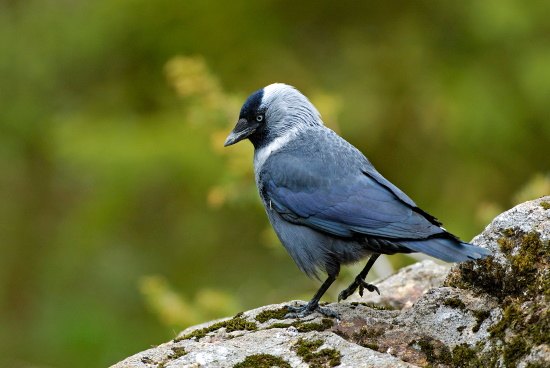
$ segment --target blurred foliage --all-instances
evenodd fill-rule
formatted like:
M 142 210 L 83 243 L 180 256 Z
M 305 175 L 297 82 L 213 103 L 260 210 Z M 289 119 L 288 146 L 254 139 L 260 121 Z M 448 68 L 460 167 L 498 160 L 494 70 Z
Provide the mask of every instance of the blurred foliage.
M 265 304 L 297 298 L 308 299 L 319 284 L 302 276 L 271 232 L 253 184 L 252 147 L 246 142 L 224 150 L 223 141 L 237 119 L 240 105 L 250 93 L 272 82 L 285 82 L 296 86 L 316 103 L 326 123 L 364 152 L 384 175 L 407 193 L 423 208 L 442 219 L 447 229 L 467 240 L 479 233 L 491 218 L 514 204 L 549 193 L 550 89 L 549 2 L 485 1 L 288 2 L 137 0 L 106 1 L 6 0 L 0 3 L 0 302 L 0 366 L 102 367 L 171 337 L 183 327 Z M 379 261 L 372 279 L 412 261 L 409 257 L 393 256 Z M 342 272 L 342 279 L 325 299 L 330 301 L 360 265 Z
M 174 326 L 180 329 L 197 323 L 197 321 L 209 321 L 220 316 L 227 316 L 240 309 L 236 301 L 231 295 L 219 291 L 206 288 L 198 291 L 194 301 L 189 301 L 180 294 L 171 289 L 164 277 L 156 275 L 144 276 L 140 281 L 140 287 L 141 291 L 145 296 L 150 309 L 160 317 L 162 323 L 168 326 Z

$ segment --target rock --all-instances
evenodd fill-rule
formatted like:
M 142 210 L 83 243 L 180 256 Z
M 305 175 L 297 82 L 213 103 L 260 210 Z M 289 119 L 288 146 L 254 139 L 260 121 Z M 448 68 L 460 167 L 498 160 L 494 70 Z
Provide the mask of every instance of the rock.
M 550 367 L 550 357 L 548 353 L 550 344 L 550 195 L 539 199 L 523 203 L 496 217 L 481 234 L 473 239 L 474 244 L 491 249 L 494 256 L 477 262 L 468 262 L 456 265 L 452 268 L 444 285 L 466 290 L 471 290 L 488 300 L 493 299 L 498 305 L 494 312 L 503 316 L 485 328 L 490 333 L 486 340 L 469 346 L 479 356 L 475 359 L 482 365 L 505 367 L 525 366 L 536 367 Z
M 550 196 L 524 203 L 500 215 L 472 242 L 492 250 L 495 256 L 480 261 L 457 264 L 449 270 L 428 260 L 406 268 L 377 283 L 383 297 L 371 294 L 358 301 L 327 304 L 341 315 L 341 320 L 330 319 L 316 313 L 300 320 L 283 318 L 287 311 L 282 304 L 272 305 L 245 312 L 233 317 L 188 328 L 174 340 L 137 354 L 116 364 L 113 368 L 194 367 L 329 367 L 333 366 L 348 367 L 549 367 L 550 361 Z M 294 301 L 289 304 L 306 302 Z
M 219 367 L 232 367 L 239 363 L 249 362 L 248 367 L 257 367 L 259 359 L 269 359 L 280 367 L 307 367 L 309 363 L 315 362 L 324 366 L 398 367 L 414 367 L 399 359 L 380 352 L 365 348 L 334 333 L 332 329 L 335 321 L 315 314 L 300 321 L 282 319 L 287 312 L 284 303 L 260 308 L 242 313 L 231 319 L 225 319 L 214 324 L 204 325 L 200 330 L 194 327 L 185 330 L 174 340 L 135 355 L 112 367 L 191 367 L 196 366 Z M 352 308 L 348 305 L 341 304 L 331 306 L 352 319 L 359 318 L 363 321 L 364 312 L 370 308 L 362 306 Z M 378 318 L 394 316 L 398 311 L 380 311 Z M 369 362 L 358 366 L 357 362 Z

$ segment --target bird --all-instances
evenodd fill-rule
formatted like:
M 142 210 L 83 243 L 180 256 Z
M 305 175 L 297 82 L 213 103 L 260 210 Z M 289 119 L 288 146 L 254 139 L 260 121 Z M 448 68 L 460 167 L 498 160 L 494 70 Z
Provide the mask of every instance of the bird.
M 326 316 L 339 318 L 337 311 L 319 306 L 320 299 L 339 275 L 341 265 L 348 265 L 367 259 L 366 265 L 349 286 L 338 295 L 338 301 L 345 300 L 358 289 L 362 297 L 364 290 L 381 293 L 376 286 L 365 281 L 366 276 L 380 255 L 420 252 L 447 262 L 460 262 L 483 259 L 491 255 L 489 250 L 461 241 L 458 237 L 448 232 L 436 218 L 418 207 L 406 194 L 381 175 L 358 149 L 324 125 L 321 116 L 310 100 L 294 87 L 281 83 L 273 83 L 251 94 L 243 104 L 236 124 L 224 143 L 226 147 L 246 139 L 254 146 L 254 174 L 260 198 L 275 233 L 300 270 L 308 276 L 321 280 L 320 275 L 326 274 L 327 278 L 307 304 L 287 307 L 289 312 L 285 318 L 301 318 L 318 311 Z

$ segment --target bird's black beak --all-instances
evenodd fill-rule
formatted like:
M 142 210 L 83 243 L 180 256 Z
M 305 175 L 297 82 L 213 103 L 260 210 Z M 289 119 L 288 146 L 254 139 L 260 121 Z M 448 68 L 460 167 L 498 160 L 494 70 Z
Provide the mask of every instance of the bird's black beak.
M 247 138 L 255 132 L 259 124 L 249 124 L 248 120 L 244 118 L 238 119 L 238 121 L 232 132 L 228 136 L 224 144 L 225 147 L 232 145 L 242 140 Z

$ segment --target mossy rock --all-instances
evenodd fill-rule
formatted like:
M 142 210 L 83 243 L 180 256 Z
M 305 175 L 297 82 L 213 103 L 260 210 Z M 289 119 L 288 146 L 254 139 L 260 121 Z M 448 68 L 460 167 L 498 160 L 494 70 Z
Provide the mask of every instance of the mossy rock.
M 539 232 L 535 231 L 526 233 L 517 228 L 509 228 L 502 231 L 501 237 L 497 241 L 499 249 L 504 258 L 497 260 L 492 257 L 475 262 L 467 262 L 457 266 L 446 281 L 446 285 L 466 289 L 470 289 L 497 299 L 503 311 L 503 315 L 500 321 L 488 329 L 490 333 L 490 341 L 496 349 L 491 356 L 480 357 L 463 347 L 456 351 L 462 360 L 471 357 L 472 367 L 482 363 L 491 366 L 501 359 L 507 368 L 516 366 L 519 361 L 530 353 L 533 347 L 550 343 L 550 241 L 541 239 Z M 489 312 L 480 312 L 475 316 L 478 320 L 477 329 L 488 316 Z

